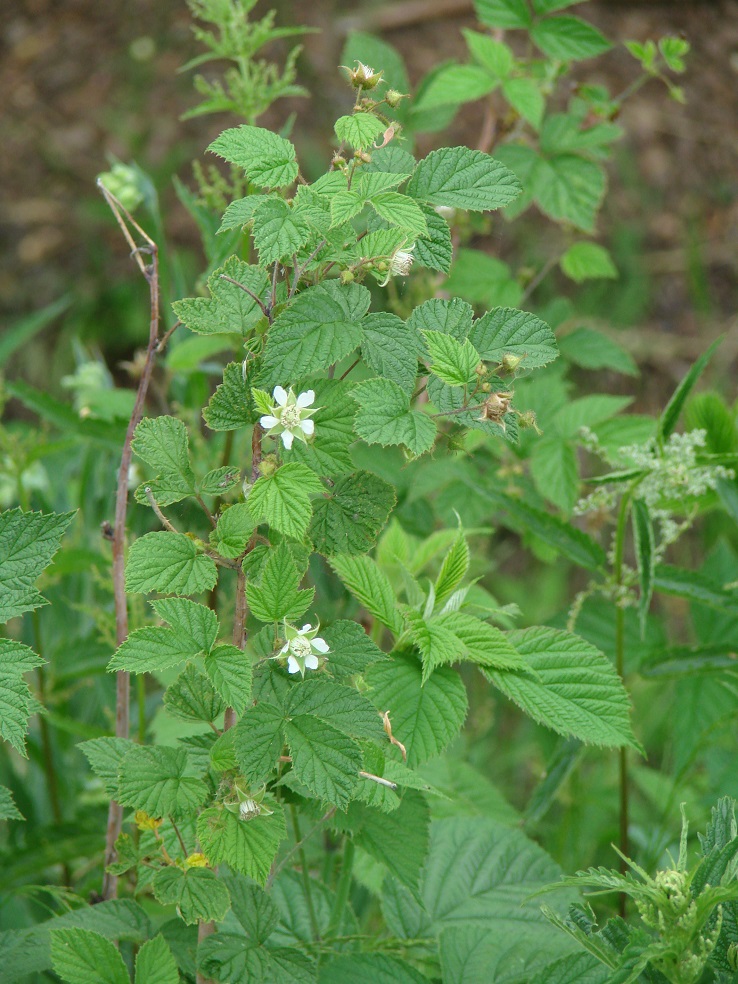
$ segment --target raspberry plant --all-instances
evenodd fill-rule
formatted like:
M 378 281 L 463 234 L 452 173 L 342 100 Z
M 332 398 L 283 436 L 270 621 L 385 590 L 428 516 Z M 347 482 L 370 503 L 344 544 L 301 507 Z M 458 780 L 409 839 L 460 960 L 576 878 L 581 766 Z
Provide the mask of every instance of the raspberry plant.
M 624 681 L 632 605 L 646 633 L 653 592 L 694 595 L 696 578 L 664 563 L 667 550 L 702 510 L 734 501 L 733 448 L 713 446 L 719 409 L 695 401 L 690 434 L 673 433 L 710 352 L 698 361 L 655 422 L 622 414 L 629 400 L 599 394 L 571 400 L 568 374 L 576 367 L 634 372 L 629 356 L 589 327 L 555 333 L 564 303 L 534 315 L 524 304 L 557 266 L 574 283 L 616 275 L 608 250 L 589 239 L 607 186 L 603 162 L 621 132 L 614 121 L 624 97 L 582 85 L 562 108 L 560 89 L 573 61 L 605 52 L 610 45 L 596 29 L 547 0 L 477 0 L 481 31 L 465 32 L 470 62 L 435 67 L 411 98 L 403 62 L 391 47 L 365 34 L 348 39 L 343 72 L 351 97 L 334 127 L 335 152 L 323 175 L 306 174 L 295 142 L 255 122 L 275 99 L 295 92 L 295 51 L 282 72 L 253 58 L 265 41 L 297 32 L 248 22 L 251 0 L 197 0 L 192 11 L 216 30 L 197 34 L 215 56 L 234 61 L 222 83 L 198 78 L 199 114 L 229 109 L 248 121 L 223 131 L 207 149 L 230 169 L 196 166 L 197 192 L 177 189 L 200 229 L 209 266 L 193 294 L 160 311 L 159 249 L 129 211 L 142 201 L 139 170 L 120 166 L 100 184 L 150 288 L 152 328 L 119 464 L 116 520 L 103 531 L 112 542 L 115 627 L 108 669 L 116 678 L 115 732 L 79 743 L 110 804 L 102 900 L 7 938 L 9 978 L 53 969 L 68 984 L 102 981 L 170 984 L 184 980 L 294 984 L 382 981 L 392 984 L 604 980 L 725 980 L 734 958 L 733 916 L 735 829 L 724 824 L 695 875 L 686 875 L 686 846 L 673 873 L 683 903 L 698 882 L 699 917 L 666 940 L 670 879 L 599 873 L 568 879 L 490 791 L 481 776 L 454 753 L 473 696 L 495 689 L 562 740 L 531 802 L 528 819 L 543 817 L 587 745 L 620 750 L 621 850 L 628 847 L 628 749 L 640 755 Z M 537 554 L 579 567 L 585 576 L 565 626 L 514 627 L 518 606 L 502 605 L 479 581 L 486 561 L 475 553 L 490 517 L 532 544 Z M 21 507 L 0 514 L 1 616 L 8 621 L 44 603 L 34 584 L 55 553 L 74 513 L 32 513 L 25 478 L 32 452 L 2 435 L 16 468 Z M 558 226 L 561 243 L 536 273 L 518 273 L 472 246 L 500 211 L 514 219 L 532 205 Z M 41 658 L 10 634 L 0 641 L 0 733 L 23 755 L 28 717 L 38 708 L 23 674 L 36 667 L 39 698 L 46 692 Z M 566 911 L 570 890 L 543 912 L 531 896 L 553 884 L 577 889 L 586 883 L 634 895 L 653 940 L 616 924 L 599 932 L 586 909 Z M 443 128 L 465 101 L 484 105 L 483 147 L 443 146 L 419 157 L 413 135 Z M 629 46 L 643 70 L 630 89 L 658 77 L 681 99 L 667 73 L 682 71 L 683 41 Z M 82 371 L 86 437 L 108 440 L 105 394 L 90 391 L 105 374 Z M 612 661 L 586 630 L 588 606 L 596 595 L 612 607 L 616 638 Z M 156 359 L 165 358 L 171 374 L 168 413 L 149 415 L 146 397 Z M 594 509 L 618 515 L 610 549 L 570 520 Z M 588 499 L 581 492 L 579 447 L 596 452 L 608 468 Z M 526 30 L 537 52 L 519 58 L 501 32 Z M 700 585 L 717 609 L 736 604 L 731 587 Z M 9 789 L 0 787 L 1 818 L 21 819 Z M 708 889 L 703 873 L 717 851 L 722 888 Z M 17 385 L 13 392 L 43 415 L 50 406 Z M 629 526 L 635 543 L 632 568 L 624 557 Z M 676 660 L 666 645 L 654 665 Z M 582 956 L 558 926 L 590 951 Z

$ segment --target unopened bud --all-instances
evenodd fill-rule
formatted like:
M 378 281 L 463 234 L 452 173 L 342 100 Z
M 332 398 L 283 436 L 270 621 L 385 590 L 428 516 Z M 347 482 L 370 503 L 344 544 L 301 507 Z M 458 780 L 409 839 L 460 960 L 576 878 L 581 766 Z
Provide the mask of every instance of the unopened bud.
M 488 382 L 486 382 L 482 384 L 481 388 L 483 392 L 489 393 L 491 390 L 491 384 Z
M 340 279 L 343 284 L 348 284 L 354 281 L 355 277 L 353 272 L 349 269 L 347 269 L 342 271 L 340 275 Z
M 371 154 L 365 151 L 358 151 L 355 156 L 359 160 L 363 163 L 370 163 L 372 159 Z
M 538 426 L 535 412 L 531 410 L 528 410 L 518 415 L 518 424 L 521 429 L 533 429 L 539 436 L 542 432 Z
M 332 166 L 335 170 L 343 170 L 347 166 L 347 162 L 345 158 L 339 154 L 335 153 L 333 157 L 331 162 Z
M 512 353 L 504 353 L 501 362 L 501 368 L 505 374 L 513 374 L 517 369 L 522 361 L 522 356 L 517 356 Z
M 269 478 L 275 473 L 278 467 L 278 462 L 275 454 L 269 454 L 262 458 L 258 467 L 260 474 L 264 477 Z
M 385 98 L 387 103 L 390 108 L 396 108 L 402 99 L 407 97 L 407 96 L 394 89 L 389 89 L 386 94 Z
M 477 375 L 481 376 L 486 374 L 486 367 L 483 361 L 480 361 L 476 366 L 474 371 Z

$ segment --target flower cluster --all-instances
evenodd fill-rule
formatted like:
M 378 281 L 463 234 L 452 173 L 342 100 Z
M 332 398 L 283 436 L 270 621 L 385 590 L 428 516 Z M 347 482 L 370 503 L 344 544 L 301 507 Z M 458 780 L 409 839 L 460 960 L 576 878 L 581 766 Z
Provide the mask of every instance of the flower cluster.
M 281 386 L 276 386 L 273 391 L 274 404 L 270 408 L 270 413 L 259 418 L 261 427 L 266 430 L 268 436 L 280 437 L 285 448 L 291 449 L 295 437 L 304 443 L 314 435 L 315 425 L 311 417 L 319 408 L 309 409 L 315 400 L 314 390 L 308 390 L 296 396 L 292 388 L 286 390 Z

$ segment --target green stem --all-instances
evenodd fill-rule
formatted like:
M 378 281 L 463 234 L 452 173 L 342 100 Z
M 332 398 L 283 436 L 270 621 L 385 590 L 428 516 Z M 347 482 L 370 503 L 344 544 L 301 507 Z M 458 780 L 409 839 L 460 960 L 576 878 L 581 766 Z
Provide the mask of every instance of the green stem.
M 316 942 L 320 941 L 320 931 L 314 906 L 312 896 L 309 872 L 304 848 L 300 846 L 298 852 L 298 856 L 300 863 L 302 880 L 313 937 Z M 300 844 L 302 840 L 297 811 L 294 804 L 290 804 L 290 811 L 296 844 Z
M 629 778 L 627 750 L 624 745 L 619 751 L 619 848 L 622 855 L 629 858 Z M 615 539 L 614 576 L 617 587 L 621 589 L 623 582 L 623 566 L 627 523 L 630 505 L 630 492 L 622 497 L 619 509 Z M 615 619 L 615 647 L 616 669 L 620 677 L 624 682 L 625 642 L 625 612 L 619 596 L 616 600 Z M 625 918 L 627 896 L 621 894 L 619 902 L 620 915 Z M 620 869 L 623 874 L 627 871 L 627 863 L 621 858 Z
M 137 674 L 137 701 L 138 719 L 137 734 L 138 742 L 143 746 L 146 742 L 146 683 L 144 673 Z
M 336 935 L 343 915 L 347 905 L 352 881 L 353 865 L 355 850 L 353 840 L 347 836 L 344 843 L 343 862 L 335 899 L 330 918 L 326 935 L 331 937 Z

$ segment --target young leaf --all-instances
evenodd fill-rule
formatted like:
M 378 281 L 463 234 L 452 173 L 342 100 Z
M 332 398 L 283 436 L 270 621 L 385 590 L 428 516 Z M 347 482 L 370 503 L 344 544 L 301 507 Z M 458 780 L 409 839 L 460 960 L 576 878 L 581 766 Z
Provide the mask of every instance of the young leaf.
M 413 199 L 405 195 L 392 191 L 388 191 L 373 196 L 370 200 L 370 204 L 379 217 L 392 225 L 397 226 L 407 233 L 410 238 L 414 240 L 427 235 L 428 229 L 424 213 L 419 204 Z
M 526 0 L 474 0 L 474 8 L 479 21 L 484 25 L 497 28 L 525 28 L 530 27 L 532 20 L 530 11 Z
M 414 254 L 416 263 L 429 269 L 445 273 L 449 273 L 453 256 L 453 248 L 449 226 L 445 218 L 437 213 L 435 209 L 425 203 L 421 203 L 421 209 L 425 217 L 428 232 L 426 236 L 416 240 Z
M 173 955 L 163 936 L 160 934 L 143 944 L 136 957 L 134 984 L 179 984 L 180 979 L 178 967 Z
M 0 821 L 5 820 L 23 820 L 24 818 L 15 804 L 11 790 L 4 786 L 0 786 Z
M 286 544 L 282 543 L 270 552 L 265 564 L 263 565 L 258 583 L 250 579 L 247 586 L 247 598 L 250 612 L 262 622 L 278 622 L 285 618 L 292 620 L 300 617 L 307 609 L 313 600 L 315 589 L 299 589 L 300 576 L 295 565 L 291 551 Z
M 647 504 L 642 499 L 634 499 L 632 505 L 632 522 L 635 552 L 637 561 L 640 587 L 639 612 L 642 639 L 645 634 L 646 622 L 654 586 L 655 564 L 655 547 L 653 527 Z
M 254 522 L 247 503 L 234 503 L 224 510 L 218 518 L 215 530 L 211 533 L 210 542 L 214 549 L 224 557 L 235 559 L 244 553 L 254 531 Z
M 47 603 L 35 587 L 35 583 L 58 549 L 64 533 L 76 513 L 54 514 L 44 514 L 37 512 L 23 512 L 20 508 L 0 512 L 0 624 Z
M 320 632 L 330 649 L 328 668 L 334 678 L 340 680 L 349 679 L 354 676 L 363 674 L 368 667 L 374 663 L 389 657 L 373 642 L 359 623 L 340 619 Z
M 25 739 L 30 715 L 35 709 L 35 703 L 28 685 L 24 678 L 25 673 L 43 664 L 43 660 L 28 647 L 12 639 L 0 639 L 0 737 L 9 742 L 20 754 L 26 756 Z
M 256 266 L 248 264 L 236 256 L 232 256 L 208 277 L 208 287 L 212 298 L 199 297 L 182 299 L 173 303 L 172 308 L 176 316 L 190 330 L 201 335 L 236 334 L 244 337 L 263 317 L 263 310 L 255 298 L 261 298 L 263 302 L 270 289 L 267 273 Z
M 520 655 L 500 630 L 471 615 L 459 612 L 453 612 L 426 620 L 418 613 L 409 611 L 406 615 L 411 638 L 421 653 L 423 664 L 423 685 L 438 666 L 469 660 L 482 668 L 506 670 L 526 670 L 526 665 Z
M 263 359 L 263 384 L 269 387 L 282 384 L 316 371 L 326 369 L 352 352 L 361 343 L 362 335 L 359 323 L 369 307 L 370 295 L 367 288 L 354 284 L 343 286 L 336 280 L 330 280 L 309 288 L 298 294 L 293 303 L 276 318 L 269 332 Z
M 243 125 L 226 130 L 208 147 L 209 151 L 244 169 L 250 182 L 262 188 L 270 188 L 283 187 L 290 184 L 296 179 L 298 171 L 294 146 L 290 142 L 274 133 L 261 127 Z
M 467 574 L 469 566 L 469 550 L 467 540 L 461 528 L 451 548 L 445 556 L 435 583 L 435 599 L 437 607 L 442 607 L 443 603 L 456 589 L 461 583 Z
M 54 970 L 66 984 L 115 984 L 130 984 L 128 973 L 123 958 L 114 944 L 96 932 L 76 927 L 74 928 L 52 929 L 50 934 L 51 948 L 51 956 Z
M 231 812 L 214 807 L 201 812 L 197 822 L 197 834 L 203 849 L 211 863 L 218 864 L 224 862 L 234 869 L 264 886 L 281 842 L 286 835 L 286 827 L 283 808 L 270 798 L 266 804 L 271 813 L 263 813 L 250 819 L 243 820 Z
M 609 747 L 629 746 L 640 749 L 631 729 L 629 698 L 611 663 L 600 651 L 580 637 L 559 630 L 537 627 L 508 633 L 508 640 L 526 660 L 535 675 L 485 671 L 485 675 L 504 693 L 534 719 L 560 734 L 574 736 L 585 743 Z
M 384 527 L 396 501 L 394 488 L 382 479 L 370 472 L 360 471 L 340 479 L 330 491 L 329 495 L 316 502 L 310 530 L 310 537 L 317 552 L 327 555 L 340 553 L 359 554 L 369 551 Z
M 158 818 L 168 816 L 185 817 L 204 802 L 208 794 L 208 788 L 202 780 L 186 774 L 188 767 L 187 753 L 184 749 L 164 746 L 136 746 L 131 747 L 121 762 L 119 777 L 119 802 Z
M 361 150 L 373 143 L 375 138 L 381 134 L 385 128 L 384 124 L 374 115 L 370 113 L 360 112 L 340 117 L 336 122 L 334 127 L 336 135 L 340 141 L 348 143 L 356 150 Z
M 374 560 L 365 555 L 354 556 L 340 555 L 330 559 L 331 566 L 348 589 L 366 609 L 388 628 L 397 635 L 402 631 L 402 618 L 396 607 L 395 594 L 387 577 L 379 568 Z
M 230 899 L 226 887 L 213 870 L 203 867 L 193 867 L 183 870 L 174 866 L 168 866 L 159 870 L 154 877 L 153 882 L 154 895 L 160 903 L 166 905 L 171 904 L 176 905 L 178 914 L 186 925 L 194 925 L 201 921 L 222 921 L 230 906 Z
M 217 570 L 213 560 L 200 552 L 193 540 L 182 534 L 165 531 L 148 533 L 136 539 L 131 546 L 126 565 L 126 590 L 130 592 L 147 593 L 153 591 L 164 593 L 192 594 L 211 589 L 217 580 Z
M 195 478 L 190 465 L 188 436 L 184 423 L 170 416 L 164 415 L 156 418 L 144 418 L 137 426 L 132 444 L 133 451 L 156 471 L 157 479 L 147 483 L 159 504 L 165 506 L 179 501 L 195 492 Z M 136 494 L 137 500 L 146 504 L 145 486 L 141 486 Z
M 288 720 L 285 726 L 285 735 L 291 751 L 294 776 L 322 801 L 342 809 L 346 808 L 359 782 L 358 772 L 363 768 L 361 752 L 357 743 L 329 724 L 310 714 L 300 714 Z
M 450 335 L 436 331 L 427 331 L 423 333 L 430 353 L 432 372 L 447 385 L 454 386 L 468 386 L 475 381 L 475 369 L 479 362 L 479 354 L 468 339 L 461 343 Z
M 418 164 L 407 186 L 407 194 L 417 199 L 436 205 L 442 205 L 477 211 L 485 211 L 506 206 L 520 194 L 521 186 L 516 176 L 503 165 L 485 153 L 464 147 L 452 147 L 433 151 Z
M 243 712 L 251 696 L 252 678 L 252 666 L 250 657 L 235 645 L 222 645 L 214 648 L 210 654 L 205 657 L 204 664 L 206 672 L 213 686 L 226 705 L 234 708 L 238 714 Z
M 673 433 L 687 398 L 722 340 L 722 336 L 713 342 L 697 360 L 675 390 L 659 420 L 657 434 L 658 439 L 662 443 Z
M 225 709 L 225 705 L 208 678 L 192 664 L 188 664 L 186 668 L 166 690 L 163 701 L 164 705 L 171 715 L 188 721 L 203 721 L 209 723 L 214 722 Z
M 545 322 L 528 313 L 509 308 L 498 308 L 489 312 L 474 322 L 469 335 L 469 340 L 478 352 L 481 359 L 500 363 L 505 355 L 513 355 L 522 359 L 520 366 L 526 368 L 540 367 L 554 360 L 559 353 L 553 333 Z
M 474 312 L 471 305 L 457 297 L 450 300 L 439 299 L 433 298 L 416 307 L 408 319 L 407 324 L 418 333 L 418 344 L 422 345 L 421 337 L 428 331 L 441 332 L 451 336 L 461 343 L 467 338 L 472 327 Z
M 217 387 L 207 406 L 203 409 L 203 417 L 208 427 L 214 431 L 225 431 L 234 430 L 256 422 L 257 417 L 252 408 L 249 383 L 245 380 L 242 363 L 229 363 L 224 370 L 223 382 Z
M 254 214 L 253 237 L 261 266 L 269 265 L 298 252 L 308 240 L 311 234 L 310 228 L 298 212 L 293 211 L 283 199 L 267 199 L 259 205 Z
M 413 456 L 419 457 L 433 446 L 437 430 L 435 423 L 428 415 L 410 409 L 410 396 L 395 383 L 388 379 L 372 379 L 358 385 L 351 395 L 361 405 L 354 424 L 356 433 L 369 444 L 394 445 L 403 444 Z
M 247 501 L 252 516 L 255 522 L 265 521 L 270 526 L 289 537 L 301 540 L 307 531 L 312 513 L 310 496 L 324 491 L 324 487 L 313 471 L 304 465 L 290 462 L 283 465 L 272 476 L 259 478 L 250 491 Z
M 549 57 L 561 61 L 578 60 L 593 57 L 609 50 L 611 44 L 595 27 L 579 18 L 571 16 L 559 16 L 538 21 L 531 30 L 530 35 L 535 44 Z
M 370 313 L 363 320 L 363 339 L 361 347 L 362 357 L 366 364 L 380 376 L 392 380 L 408 393 L 412 393 L 417 378 L 419 349 L 418 338 L 415 331 L 397 316 L 390 313 Z
M 618 273 L 616 268 L 607 249 L 598 244 L 590 242 L 578 242 L 569 247 L 559 261 L 561 269 L 570 279 L 578 283 L 591 279 L 617 279 Z
M 262 700 L 254 706 L 246 709 L 235 727 L 234 748 L 239 767 L 251 786 L 256 788 L 268 779 L 276 765 L 282 750 L 284 740 L 282 731 L 284 723 L 284 713 L 277 707 Z
M 390 661 L 375 664 L 368 670 L 366 678 L 371 688 L 369 696 L 382 715 L 389 710 L 393 736 L 402 742 L 407 749 L 407 765 L 414 767 L 439 754 L 458 735 L 466 716 L 468 705 L 466 691 L 458 673 L 446 667 L 438 668 L 423 686 L 422 679 L 422 668 L 414 656 L 396 656 Z

